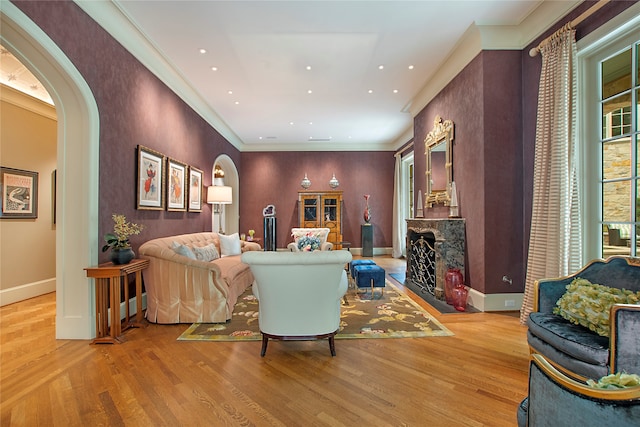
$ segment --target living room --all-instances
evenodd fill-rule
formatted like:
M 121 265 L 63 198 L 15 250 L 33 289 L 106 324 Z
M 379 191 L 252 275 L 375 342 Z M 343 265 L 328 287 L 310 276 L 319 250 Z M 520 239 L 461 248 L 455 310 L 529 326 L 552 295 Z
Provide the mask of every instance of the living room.
M 456 128 L 454 155 L 461 216 L 467 220 L 467 283 L 482 296 L 523 294 L 531 216 L 536 103 L 541 57 L 529 57 L 528 51 L 562 24 L 588 8 L 592 2 L 583 3 L 520 50 L 479 50 L 414 118 L 413 137 L 387 151 L 320 152 L 316 151 L 244 152 L 236 148 L 73 3 L 44 3 L 12 2 L 12 6 L 28 15 L 32 24 L 21 22 L 24 31 L 32 31 L 31 24 L 51 38 L 86 83 L 85 87 L 64 90 L 65 79 L 52 70 L 51 81 L 58 82 L 62 94 L 74 94 L 77 104 L 60 95 L 65 101 L 56 111 L 61 129 L 48 139 L 59 144 L 65 137 L 64 156 L 42 170 L 41 177 L 49 176 L 54 168 L 64 179 L 63 215 L 52 228 L 47 206 L 40 209 L 48 231 L 65 237 L 42 242 L 37 236 L 20 248 L 8 248 L 3 240 L 2 271 L 12 269 L 6 265 L 21 265 L 30 256 L 32 247 L 54 248 L 59 260 L 46 262 L 47 271 L 35 278 L 29 277 L 15 284 L 33 283 L 63 277 L 66 283 L 58 285 L 57 337 L 91 339 L 91 292 L 82 268 L 107 260 L 99 251 L 102 236 L 112 228 L 111 214 L 117 212 L 146 227 L 135 247 L 157 236 L 212 230 L 213 206 L 205 205 L 202 213 L 143 211 L 135 210 L 135 148 L 143 144 L 204 170 L 210 184 L 212 167 L 221 156 L 232 160 L 238 171 L 238 223 L 227 231 L 261 230 L 263 207 L 272 203 L 278 210 L 278 247 L 287 246 L 290 228 L 297 226 L 297 193 L 305 173 L 319 189 L 328 189 L 328 181 L 335 172 L 345 196 L 344 239 L 357 245 L 365 194 L 371 195 L 376 253 L 389 254 L 392 243 L 392 203 L 395 155 L 413 141 L 415 149 L 415 177 L 423 177 L 426 167 L 422 144 L 437 115 L 454 120 Z M 579 29 L 582 38 L 627 11 L 637 12 L 636 2 L 612 2 Z M 10 34 L 11 28 L 3 28 L 3 35 L 19 47 L 23 36 Z M 447 217 L 449 208 L 439 206 L 429 211 L 430 216 Z M 524 361 L 515 375 L 520 381 L 527 375 Z M 118 72 L 111 76 L 103 72 L 118 63 Z M 41 182 L 41 195 L 49 190 L 50 181 Z M 43 53 L 34 47 L 30 54 L 42 57 Z M 522 342 L 515 352 L 526 351 L 526 343 Z M 521 398 L 527 384 L 518 385 Z M 512 279 L 511 285 L 502 279 L 505 275 Z M 77 34 L 69 34 L 69 28 L 77 29 Z M 13 259 L 7 254 L 19 251 Z

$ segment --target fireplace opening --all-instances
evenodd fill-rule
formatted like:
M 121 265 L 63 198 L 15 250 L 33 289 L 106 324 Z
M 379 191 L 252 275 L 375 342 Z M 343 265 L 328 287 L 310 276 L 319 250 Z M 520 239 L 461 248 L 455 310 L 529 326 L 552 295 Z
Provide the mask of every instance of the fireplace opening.
M 407 280 L 417 287 L 420 292 L 427 292 L 435 296 L 436 294 L 436 255 L 435 246 L 436 240 L 435 235 L 431 232 L 426 232 L 420 233 L 412 230 L 408 230 L 408 247 Z

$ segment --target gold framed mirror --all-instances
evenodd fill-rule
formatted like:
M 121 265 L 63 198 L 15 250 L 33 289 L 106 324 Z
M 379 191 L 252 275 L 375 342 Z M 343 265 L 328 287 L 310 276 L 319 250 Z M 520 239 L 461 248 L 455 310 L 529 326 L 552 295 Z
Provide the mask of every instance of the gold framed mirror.
M 454 138 L 454 123 L 450 120 L 443 120 L 438 114 L 434 120 L 433 128 L 427 135 L 425 139 L 426 171 L 426 196 L 425 205 L 430 208 L 435 204 L 443 204 L 448 207 L 451 200 L 450 193 L 453 175 L 452 152 L 452 142 Z

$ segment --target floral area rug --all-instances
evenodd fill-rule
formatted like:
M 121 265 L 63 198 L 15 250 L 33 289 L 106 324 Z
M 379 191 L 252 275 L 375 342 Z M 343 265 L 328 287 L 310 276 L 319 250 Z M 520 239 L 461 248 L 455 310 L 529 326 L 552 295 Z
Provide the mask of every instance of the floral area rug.
M 347 293 L 347 303 L 342 302 L 340 330 L 335 339 L 390 338 L 411 338 L 455 335 L 436 319 L 398 289 L 394 284 L 387 280 L 383 295 L 377 287 L 371 299 L 371 290 L 357 292 L 350 287 Z M 252 341 L 261 340 L 258 322 L 259 303 L 249 288 L 238 300 L 234 308 L 232 320 L 226 323 L 194 323 L 177 339 L 188 341 Z

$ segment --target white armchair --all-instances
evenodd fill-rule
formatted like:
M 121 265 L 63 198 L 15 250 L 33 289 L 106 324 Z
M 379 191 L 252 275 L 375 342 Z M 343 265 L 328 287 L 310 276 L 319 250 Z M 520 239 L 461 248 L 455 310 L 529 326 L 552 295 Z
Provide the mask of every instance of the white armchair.
M 333 243 L 327 241 L 328 235 L 331 229 L 327 228 L 292 228 L 292 232 L 291 234 L 294 239 L 294 242 L 289 243 L 287 247 L 289 251 L 294 252 L 300 251 L 298 248 L 298 242 L 299 238 L 307 235 L 317 237 L 320 241 L 320 251 L 328 251 L 333 249 Z
M 328 338 L 331 354 L 335 356 L 334 336 L 339 331 L 341 299 L 347 290 L 348 284 L 344 265 L 351 261 L 352 257 L 349 251 L 283 252 L 256 252 L 243 253 L 242 261 L 249 265 L 255 278 L 253 293 L 259 301 L 259 326 L 263 337 L 261 355 L 265 355 L 269 338 L 281 340 L 303 340 Z

